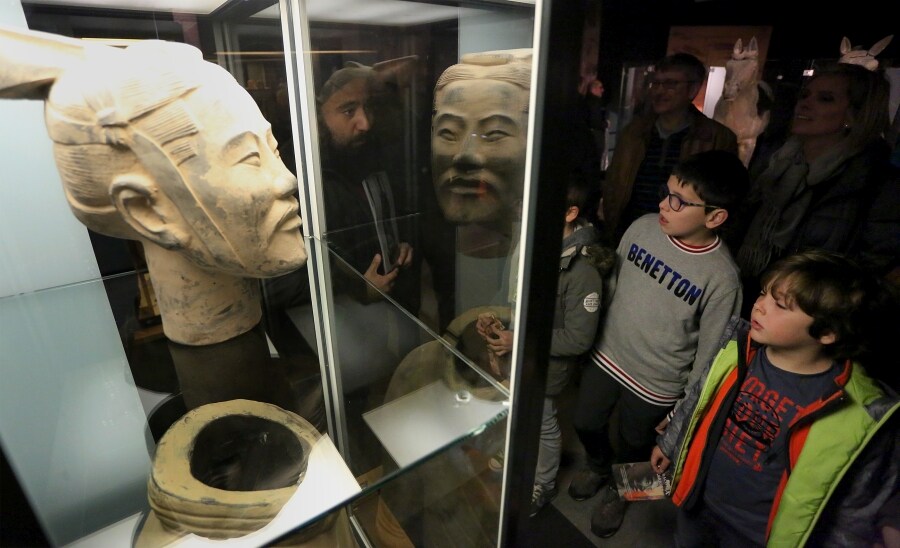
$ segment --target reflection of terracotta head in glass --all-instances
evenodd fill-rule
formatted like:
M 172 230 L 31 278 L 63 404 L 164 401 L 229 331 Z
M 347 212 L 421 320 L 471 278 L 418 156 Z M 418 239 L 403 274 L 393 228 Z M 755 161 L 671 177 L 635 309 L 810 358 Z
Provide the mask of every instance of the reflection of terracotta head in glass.
M 121 50 L 103 47 L 87 49 L 73 41 L 60 43 L 59 67 L 44 69 L 43 90 L 38 83 L 16 85 L 15 67 L 0 76 L 0 96 L 46 98 L 46 122 L 70 207 L 78 219 L 92 230 L 116 237 L 141 240 L 181 253 L 199 267 L 236 276 L 265 277 L 288 272 L 301 266 L 306 259 L 295 192 L 296 180 L 280 160 L 270 126 L 249 94 L 225 70 L 202 59 L 198 50 L 188 45 L 150 41 Z
M 462 223 L 501 222 L 515 219 L 522 198 L 527 137 L 529 94 L 531 74 L 531 49 L 476 53 L 464 55 L 461 63 L 450 67 L 443 73 L 436 84 L 432 130 L 432 165 L 433 181 L 439 204 L 447 221 Z

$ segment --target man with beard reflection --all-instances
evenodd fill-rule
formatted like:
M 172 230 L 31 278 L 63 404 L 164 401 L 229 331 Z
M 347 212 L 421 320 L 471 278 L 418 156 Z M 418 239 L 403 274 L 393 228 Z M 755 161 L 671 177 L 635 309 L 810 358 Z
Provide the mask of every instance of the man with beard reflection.
M 412 305 L 414 273 L 406 271 L 414 264 L 413 248 L 401 234 L 396 219 L 400 213 L 400 195 L 395 191 L 402 178 L 390 168 L 401 163 L 386 156 L 392 156 L 384 144 L 383 131 L 375 131 L 376 116 L 390 100 L 391 85 L 408 64 L 408 58 L 376 64 L 372 68 L 352 61 L 332 74 L 323 86 L 317 98 L 320 125 L 322 170 L 327 231 L 331 234 L 329 241 L 338 254 L 347 264 L 338 264 L 338 270 L 347 266 L 364 276 L 368 285 L 354 284 L 345 288 L 363 302 L 378 300 L 381 292 L 399 296 L 406 306 Z M 396 285 L 404 286 L 403 290 L 394 291 Z

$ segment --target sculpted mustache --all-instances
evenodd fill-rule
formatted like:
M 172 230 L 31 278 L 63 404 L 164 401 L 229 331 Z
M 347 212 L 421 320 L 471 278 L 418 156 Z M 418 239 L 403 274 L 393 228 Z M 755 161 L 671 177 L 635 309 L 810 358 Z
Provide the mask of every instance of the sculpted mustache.
M 276 202 L 269 211 L 280 206 L 285 208 L 274 224 L 274 226 L 270 224 L 266 225 L 260 223 L 259 227 L 267 226 L 271 229 L 266 231 L 267 235 L 267 240 L 270 242 L 276 237 L 284 225 L 290 222 L 292 222 L 295 217 L 299 216 L 299 208 L 292 204 L 285 204 L 282 202 Z M 301 218 L 301 227 L 303 222 Z
M 284 212 L 278 222 L 278 227 L 290 221 L 293 221 L 293 218 L 299 214 L 299 208 L 292 204 L 288 204 Z

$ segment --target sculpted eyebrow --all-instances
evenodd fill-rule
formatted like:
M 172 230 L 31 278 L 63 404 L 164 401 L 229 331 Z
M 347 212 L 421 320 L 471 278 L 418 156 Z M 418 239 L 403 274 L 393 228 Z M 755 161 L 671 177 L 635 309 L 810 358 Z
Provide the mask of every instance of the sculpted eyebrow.
M 518 125 L 518 122 L 514 119 L 506 115 L 498 114 L 494 114 L 479 120 L 478 121 L 479 124 L 487 124 L 495 122 L 503 124 L 514 125 Z M 465 118 L 456 114 L 446 113 L 442 113 L 437 115 L 434 120 L 435 124 L 439 124 L 446 121 L 459 123 L 461 124 L 465 123 Z
M 460 116 L 454 114 L 446 113 L 442 113 L 437 115 L 434 120 L 435 124 L 438 124 L 446 122 L 453 122 L 461 124 L 464 122 L 464 118 Z
M 255 143 L 256 135 L 250 131 L 246 131 L 240 133 L 229 140 L 224 147 L 225 154 L 231 154 L 236 149 L 250 141 L 251 143 Z
M 480 120 L 480 123 L 486 123 L 497 122 L 505 124 L 516 125 L 519 123 L 514 119 L 506 115 L 499 114 L 495 114 Z

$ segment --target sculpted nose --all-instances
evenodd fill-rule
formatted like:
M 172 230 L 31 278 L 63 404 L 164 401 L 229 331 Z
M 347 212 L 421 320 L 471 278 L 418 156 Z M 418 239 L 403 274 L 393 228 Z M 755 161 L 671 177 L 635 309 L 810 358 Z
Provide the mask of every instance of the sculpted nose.
M 274 179 L 276 192 L 279 199 L 282 199 L 294 196 L 298 191 L 298 180 L 288 169 L 284 164 L 284 163 L 279 160 L 279 164 L 278 171 Z
M 453 158 L 453 162 L 457 167 L 471 169 L 476 167 L 480 167 L 483 163 L 483 156 L 480 150 L 480 136 L 476 133 L 470 133 L 464 138 L 458 152 Z

